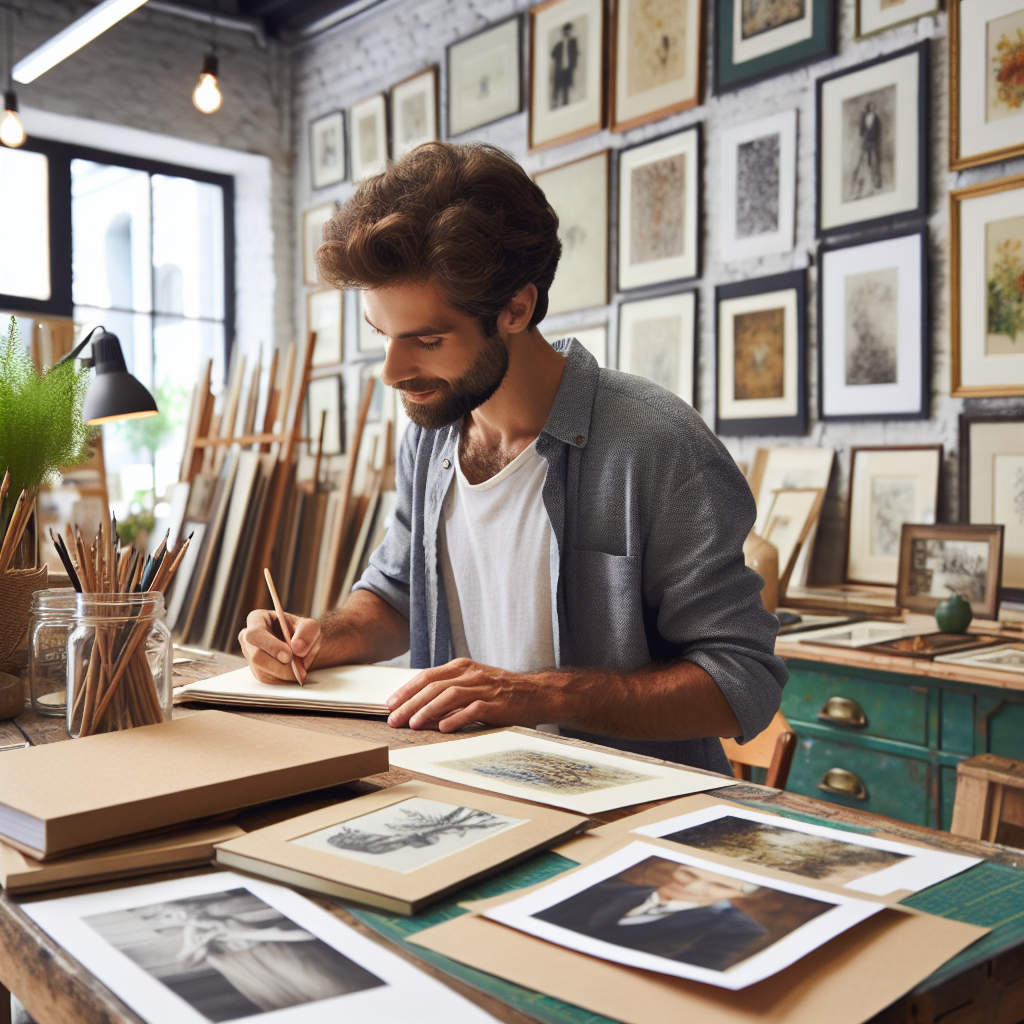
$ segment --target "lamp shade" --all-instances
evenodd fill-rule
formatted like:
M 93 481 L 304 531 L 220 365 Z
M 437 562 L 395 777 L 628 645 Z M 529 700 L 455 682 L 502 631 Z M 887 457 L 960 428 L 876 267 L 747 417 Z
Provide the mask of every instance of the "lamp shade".
M 103 330 L 92 339 L 93 361 L 97 375 L 90 387 L 84 404 L 83 419 L 88 425 L 96 425 L 119 420 L 157 415 L 159 410 L 152 395 L 135 377 L 128 373 L 119 340 L 115 335 Z

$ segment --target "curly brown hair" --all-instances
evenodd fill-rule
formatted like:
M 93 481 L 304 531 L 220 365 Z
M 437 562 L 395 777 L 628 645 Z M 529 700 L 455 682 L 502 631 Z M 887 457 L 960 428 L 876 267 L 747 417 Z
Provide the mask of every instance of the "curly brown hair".
M 533 282 L 539 297 L 530 325 L 531 329 L 546 315 L 549 291 L 562 249 L 557 236 L 558 218 L 541 190 L 511 156 L 491 145 L 432 142 L 421 145 L 380 174 L 364 180 L 344 207 L 326 224 L 316 258 L 322 278 L 336 287 L 372 289 L 407 280 L 436 282 L 453 307 L 479 319 L 487 337 L 496 334 L 497 319 L 520 289 Z

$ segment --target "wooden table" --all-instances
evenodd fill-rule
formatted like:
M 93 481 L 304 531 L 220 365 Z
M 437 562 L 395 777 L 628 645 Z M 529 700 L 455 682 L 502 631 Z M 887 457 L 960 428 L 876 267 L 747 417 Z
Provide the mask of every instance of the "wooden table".
M 15 993 L 39 1024 L 138 1024 L 142 1020 L 31 921 L 16 901 L 0 891 L 0 985 Z M 875 1018 L 875 1024 L 975 1024 L 1016 1024 L 1024 1018 L 1024 951 L 1017 946 L 998 950 L 950 978 L 923 985 Z M 997 864 L 1024 869 L 1024 851 L 971 841 L 798 795 L 744 783 L 715 791 L 725 798 L 849 825 L 884 830 L 890 836 L 928 842 L 941 849 L 984 857 Z M 384 721 L 323 715 L 242 713 L 250 717 L 276 721 L 295 727 L 386 743 L 391 747 L 449 741 L 438 733 L 390 729 Z M 309 897 L 348 924 L 454 988 L 506 1024 L 526 1024 L 534 1019 L 414 956 L 408 949 L 386 940 L 333 901 L 313 895 Z M 329 791 L 241 814 L 236 819 L 242 827 L 254 827 L 378 788 L 396 785 L 412 777 L 395 767 L 387 773 Z M 65 740 L 63 721 L 27 712 L 12 722 L 0 722 L 0 744 L 27 740 L 34 744 Z M 0 1024 L 8 1024 L 9 999 L 0 987 Z M 240 660 L 218 655 L 214 663 L 222 670 L 236 666 Z M 192 679 L 210 674 L 209 663 L 197 663 Z M 59 892 L 60 896 L 112 887 L 103 885 Z M 594 816 L 606 822 L 626 815 L 625 810 Z M 144 879 L 150 881 L 186 874 L 180 872 Z M 194 713 L 190 708 L 179 708 L 174 715 Z M 575 745 L 589 746 L 579 741 L 565 740 Z M 49 898 L 46 894 L 22 900 Z M 181 671 L 180 682 L 190 681 Z

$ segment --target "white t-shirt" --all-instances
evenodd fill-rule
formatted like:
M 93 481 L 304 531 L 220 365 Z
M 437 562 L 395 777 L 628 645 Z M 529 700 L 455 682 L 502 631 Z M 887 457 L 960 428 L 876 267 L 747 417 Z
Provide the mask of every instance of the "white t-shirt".
M 469 484 L 456 457 L 454 479 L 445 498 L 441 520 L 439 552 L 456 657 L 468 657 L 480 663 L 518 672 L 538 671 L 556 666 L 552 621 L 550 558 L 554 536 L 542 497 L 548 462 L 536 452 L 535 441 L 495 476 L 479 484 Z

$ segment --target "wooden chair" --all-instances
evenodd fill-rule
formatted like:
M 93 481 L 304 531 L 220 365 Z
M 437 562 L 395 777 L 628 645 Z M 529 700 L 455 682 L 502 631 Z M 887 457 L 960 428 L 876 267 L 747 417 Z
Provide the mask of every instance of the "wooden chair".
M 950 831 L 954 834 L 1024 848 L 1024 762 L 986 753 L 961 761 L 957 767 L 957 781 L 954 807 Z
M 731 762 L 737 779 L 749 782 L 751 777 L 750 768 L 755 767 L 767 769 L 766 785 L 774 788 L 785 789 L 796 746 L 796 735 L 780 710 L 765 730 L 746 744 L 741 745 L 730 739 L 721 739 L 727 757 Z

